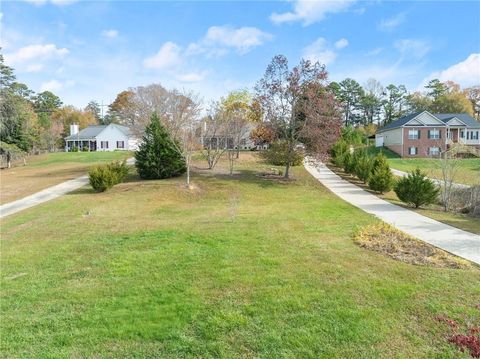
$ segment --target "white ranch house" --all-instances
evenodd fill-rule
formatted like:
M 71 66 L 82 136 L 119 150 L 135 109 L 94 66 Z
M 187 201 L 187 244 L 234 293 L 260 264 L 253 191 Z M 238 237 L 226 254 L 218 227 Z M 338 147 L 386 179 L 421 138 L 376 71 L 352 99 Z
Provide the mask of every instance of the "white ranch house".
M 70 127 L 70 136 L 65 138 L 65 150 L 68 152 L 75 148 L 80 150 L 97 151 L 108 151 L 123 150 L 134 151 L 138 149 L 139 144 L 139 140 L 128 127 L 116 124 L 88 126 L 80 131 L 77 124 L 72 124 Z

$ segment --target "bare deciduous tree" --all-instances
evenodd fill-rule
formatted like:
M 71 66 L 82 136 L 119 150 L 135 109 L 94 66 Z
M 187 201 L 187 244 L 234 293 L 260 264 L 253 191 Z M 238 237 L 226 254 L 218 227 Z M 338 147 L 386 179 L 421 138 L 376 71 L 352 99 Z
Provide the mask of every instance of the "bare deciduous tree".
M 309 150 L 318 154 L 335 141 L 340 134 L 341 118 L 336 112 L 337 107 L 331 92 L 327 90 L 326 84 L 327 74 L 323 65 L 304 60 L 296 67 L 289 69 L 287 57 L 279 55 L 274 57 L 268 66 L 263 77 L 256 85 L 257 100 L 261 104 L 266 122 L 270 123 L 277 133 L 277 137 L 286 141 L 288 145 L 285 178 L 289 178 L 289 170 L 292 163 L 292 157 L 295 147 L 299 143 L 301 138 L 308 139 L 306 144 Z M 314 138 L 320 134 L 324 134 L 320 138 L 327 142 L 325 146 Z

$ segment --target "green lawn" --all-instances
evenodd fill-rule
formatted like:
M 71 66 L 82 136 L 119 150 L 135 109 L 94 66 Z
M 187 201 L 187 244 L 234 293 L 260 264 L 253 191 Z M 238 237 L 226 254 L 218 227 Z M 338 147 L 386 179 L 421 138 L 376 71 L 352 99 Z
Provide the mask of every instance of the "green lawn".
M 271 167 L 250 161 L 242 161 L 238 166 L 241 173 L 231 178 L 220 165 L 217 173 L 196 170 L 193 178 L 196 188 L 188 192 L 182 185 L 182 179 L 140 181 L 134 177 L 106 193 L 97 194 L 86 188 L 1 221 L 1 352 L 3 357 L 48 358 L 80 357 L 153 358 L 251 358 L 255 357 L 272 358 L 394 358 L 468 358 L 445 341 L 446 328 L 434 316 L 445 315 L 460 320 L 479 321 L 480 311 L 474 308 L 480 296 L 480 273 L 478 269 L 460 270 L 419 267 L 395 261 L 377 253 L 364 250 L 353 243 L 352 234 L 361 226 L 375 222 L 374 218 L 335 197 L 299 167 L 294 168 L 295 182 L 261 179 L 256 173 Z
M 400 158 L 400 156 L 387 148 L 380 148 L 372 146 L 367 147 L 367 152 L 373 156 L 380 152 L 381 152 L 386 156 L 391 167 L 398 170 L 406 172 L 412 171 L 418 167 L 430 177 L 440 179 L 442 178 L 440 165 L 438 159 L 426 158 Z M 480 185 L 480 158 L 459 159 L 459 169 L 455 178 L 455 182 L 459 183 Z
M 34 167 L 42 167 L 56 164 L 71 163 L 92 164 L 96 163 L 123 159 L 128 158 L 133 156 L 133 152 L 125 151 L 115 151 L 107 152 L 100 151 L 98 152 L 64 152 L 50 153 L 46 155 L 32 156 L 27 159 L 28 165 Z
M 1 180 L 0 183 L 0 203 L 7 203 L 24 197 L 46 188 L 57 184 L 86 174 L 91 166 L 103 162 L 125 159 L 133 156 L 133 152 L 121 151 L 116 151 L 112 152 L 66 152 L 52 153 L 28 157 L 26 166 L 23 165 L 23 161 L 10 169 L 4 169 L 0 171 Z
M 440 179 L 442 178 L 441 171 L 439 164 L 439 160 L 435 159 L 422 158 L 416 159 L 410 159 L 390 158 L 388 161 L 392 168 L 406 172 L 411 171 L 418 167 L 430 177 Z M 459 160 L 459 168 L 455 180 L 456 183 L 473 184 L 480 185 L 480 158 L 470 158 L 468 159 L 463 159 Z

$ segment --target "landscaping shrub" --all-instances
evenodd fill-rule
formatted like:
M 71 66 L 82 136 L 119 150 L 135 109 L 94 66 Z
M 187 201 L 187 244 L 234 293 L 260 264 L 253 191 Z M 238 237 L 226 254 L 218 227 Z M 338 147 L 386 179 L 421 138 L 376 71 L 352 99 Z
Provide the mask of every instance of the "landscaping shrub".
M 344 157 L 343 160 L 343 168 L 345 172 L 349 174 L 353 174 L 355 171 L 355 159 L 354 155 L 349 152 L 347 152 Z
M 286 141 L 278 141 L 271 144 L 267 150 L 261 152 L 261 155 L 267 163 L 272 165 L 279 166 L 284 166 L 287 164 L 288 144 Z M 304 157 L 303 151 L 299 149 L 294 149 L 291 160 L 291 165 L 296 166 L 301 165 Z
M 370 156 L 364 151 L 356 151 L 354 157 L 354 163 L 355 161 L 354 167 L 356 176 L 365 183 L 367 182 L 372 170 L 372 161 Z
M 372 167 L 372 172 L 368 180 L 368 184 L 369 188 L 375 191 L 382 193 L 390 191 L 393 187 L 394 182 L 394 178 L 387 161 L 386 157 L 380 152 L 373 160 Z
M 434 203 L 439 193 L 439 188 L 437 188 L 433 181 L 429 179 L 426 175 L 417 168 L 417 169 L 411 172 L 406 176 L 397 181 L 394 190 L 400 200 L 405 203 L 412 205 L 416 208 Z
M 348 144 L 342 139 L 338 139 L 332 147 L 331 151 L 330 152 L 332 160 L 332 163 L 339 167 L 343 167 L 344 163 L 344 158 L 345 156 L 348 152 Z
M 151 118 L 151 123 L 146 127 L 146 131 L 139 149 L 135 154 L 136 161 L 135 165 L 139 174 L 142 179 L 160 179 L 169 178 L 181 175 L 186 172 L 186 164 L 179 150 L 179 144 L 176 144 L 166 129 L 160 122 L 158 117 L 155 112 Z
M 103 192 L 111 188 L 115 185 L 124 181 L 128 173 L 128 167 L 125 161 L 114 161 L 114 162 L 106 164 L 97 165 L 90 169 L 89 174 L 89 181 L 94 190 L 98 192 Z

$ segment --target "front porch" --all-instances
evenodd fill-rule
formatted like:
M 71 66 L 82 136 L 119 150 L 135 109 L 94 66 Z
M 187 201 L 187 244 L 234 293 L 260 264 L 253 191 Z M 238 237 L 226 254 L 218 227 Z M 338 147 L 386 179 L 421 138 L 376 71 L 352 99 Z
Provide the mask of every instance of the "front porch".
M 90 139 L 86 140 L 66 140 L 66 149 L 65 147 L 66 152 L 70 152 L 75 150 L 76 148 L 80 151 L 96 151 L 97 147 L 97 145 L 96 140 Z

